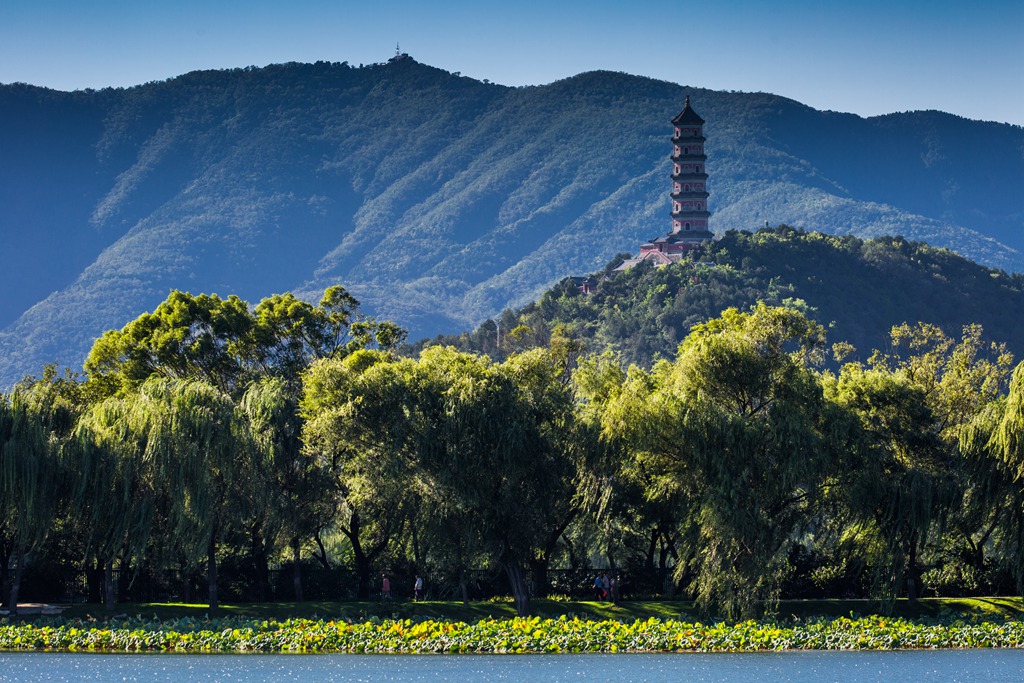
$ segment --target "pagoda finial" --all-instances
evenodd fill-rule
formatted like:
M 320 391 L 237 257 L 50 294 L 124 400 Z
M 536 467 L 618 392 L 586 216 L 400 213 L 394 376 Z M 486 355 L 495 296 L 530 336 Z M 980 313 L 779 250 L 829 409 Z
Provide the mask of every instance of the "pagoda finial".
M 684 108 L 690 107 L 690 96 L 687 94 L 684 101 Z

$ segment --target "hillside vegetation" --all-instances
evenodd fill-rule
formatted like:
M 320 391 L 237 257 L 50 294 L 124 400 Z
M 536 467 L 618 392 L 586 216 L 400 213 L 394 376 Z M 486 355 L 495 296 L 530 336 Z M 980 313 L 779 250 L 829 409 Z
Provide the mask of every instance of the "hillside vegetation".
M 132 88 L 65 93 L 19 84 L 0 86 L 0 214 L 5 256 L 0 283 L 0 387 L 51 361 L 77 368 L 96 336 L 154 308 L 173 288 L 198 293 L 233 293 L 252 301 L 287 290 L 311 298 L 329 286 L 342 283 L 370 312 L 406 326 L 414 337 L 463 330 L 510 306 L 524 305 L 569 273 L 589 272 L 668 228 L 669 122 L 688 94 L 706 124 L 713 229 L 755 229 L 767 221 L 866 237 L 892 233 L 950 248 L 990 266 L 1023 271 L 1023 129 L 1005 124 L 971 121 L 934 111 L 869 118 L 814 110 L 791 100 L 764 93 L 718 92 L 618 73 L 590 72 L 543 86 L 511 88 L 467 78 L 409 60 L 358 68 L 344 63 L 290 64 L 189 74 Z
M 544 293 L 536 303 L 505 311 L 498 319 L 487 321 L 472 333 L 444 336 L 419 344 L 444 343 L 501 357 L 510 352 L 548 343 L 556 328 L 584 342 L 589 351 L 614 350 L 627 362 L 649 367 L 656 358 L 673 358 L 678 346 L 694 325 L 707 321 L 731 306 L 746 309 L 760 301 L 797 308 L 828 328 L 829 342 L 849 342 L 855 349 L 850 359 L 866 360 L 874 349 L 887 349 L 891 327 L 904 323 L 924 322 L 938 326 L 951 336 L 959 336 L 964 325 L 981 324 L 987 337 L 1004 343 L 1020 358 L 1024 353 L 1024 276 L 980 266 L 950 251 L 893 236 L 864 240 L 850 235 L 839 237 L 782 226 L 750 232 L 731 231 L 678 265 L 658 269 L 644 263 L 626 272 L 611 273 L 618 259 L 596 275 L 600 282 L 593 294 L 583 296 L 569 278 Z M 501 348 L 495 348 L 499 324 L 502 329 Z

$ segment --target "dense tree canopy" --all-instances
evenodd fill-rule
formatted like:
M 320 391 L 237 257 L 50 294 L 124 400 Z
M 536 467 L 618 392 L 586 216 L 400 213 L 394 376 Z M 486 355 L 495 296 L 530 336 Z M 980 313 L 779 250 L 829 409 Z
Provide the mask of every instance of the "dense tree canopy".
M 646 368 L 625 365 L 613 351 L 586 355 L 568 327 L 512 327 L 497 359 L 445 346 L 429 346 L 413 357 L 395 352 L 402 330 L 360 316 L 357 302 L 341 288 L 330 288 L 316 306 L 285 293 L 251 306 L 240 300 L 172 293 L 165 305 L 97 341 L 84 382 L 50 369 L 0 398 L 0 542 L 5 600 L 16 603 L 24 578 L 49 562 L 87 570 L 110 609 L 137 576 L 179 572 L 170 582 L 188 595 L 201 573 L 212 608 L 227 594 L 262 599 L 323 594 L 323 577 L 350 570 L 352 594 L 367 599 L 382 575 L 428 576 L 436 594 L 476 597 L 497 592 L 511 594 L 520 613 L 528 613 L 530 596 L 586 590 L 588 572 L 604 571 L 630 594 L 685 593 L 704 609 L 738 617 L 770 611 L 781 597 L 814 594 L 872 597 L 889 606 L 897 596 L 1007 589 L 1007 577 L 1024 586 L 1024 500 L 1021 496 L 1024 376 L 1003 346 L 987 343 L 980 326 L 967 326 L 957 338 L 928 323 L 896 325 L 887 344 L 862 361 L 844 359 L 850 345 L 835 345 L 839 360 L 827 361 L 826 330 L 800 302 L 729 309 L 688 330 L 674 355 Z M 289 568 L 290 589 L 272 577 Z

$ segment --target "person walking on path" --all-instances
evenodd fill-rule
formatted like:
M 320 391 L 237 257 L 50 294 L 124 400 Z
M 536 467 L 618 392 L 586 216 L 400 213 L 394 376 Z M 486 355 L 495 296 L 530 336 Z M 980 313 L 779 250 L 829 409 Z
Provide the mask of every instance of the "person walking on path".
M 417 576 L 414 583 L 414 601 L 420 601 L 423 593 L 424 583 L 422 576 Z
M 387 600 L 391 599 L 391 587 L 389 578 L 386 574 L 382 574 L 382 582 L 381 593 L 382 599 Z

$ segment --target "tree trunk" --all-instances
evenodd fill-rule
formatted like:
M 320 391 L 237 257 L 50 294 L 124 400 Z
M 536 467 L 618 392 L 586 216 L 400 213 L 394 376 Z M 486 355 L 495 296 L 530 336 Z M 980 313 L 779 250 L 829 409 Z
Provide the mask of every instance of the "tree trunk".
M 262 531 L 258 526 L 251 531 L 250 538 L 253 561 L 257 582 L 257 587 L 258 593 L 257 598 L 259 602 L 267 602 L 270 590 L 269 567 L 269 562 L 266 544 L 262 537 Z
M 550 586 L 548 572 L 549 558 L 545 555 L 530 559 L 531 579 L 534 595 L 540 598 L 547 597 L 550 591 Z
M 304 601 L 301 574 L 301 545 L 298 537 L 293 537 L 291 541 L 291 545 L 293 553 L 293 584 L 295 600 L 298 602 Z
M 468 589 L 466 571 L 463 566 L 459 571 L 459 586 L 463 604 L 468 606 L 469 602 Z
M 358 591 L 357 596 L 359 600 L 369 600 L 371 583 L 370 574 L 370 559 L 364 551 L 359 539 L 360 525 L 358 513 L 352 512 L 348 529 L 342 528 L 343 533 L 349 538 L 353 553 L 358 581 Z
M 10 578 L 9 565 L 13 547 L 5 534 L 0 537 L 0 604 L 7 605 L 9 601 L 10 583 Z
M 515 603 L 518 616 L 523 617 L 528 616 L 529 595 L 525 577 L 522 569 L 518 562 L 508 558 L 503 563 L 510 585 Z
M 411 538 L 414 562 L 416 567 L 421 568 L 423 567 L 425 563 L 422 554 L 418 536 L 417 526 L 414 522 L 410 526 Z
M 650 539 L 644 559 L 645 579 L 649 581 L 654 585 L 660 585 L 660 578 L 655 563 L 655 556 L 657 549 L 658 540 L 660 536 L 660 527 L 654 527 L 651 531 Z
M 208 550 L 207 567 L 208 591 L 208 601 L 210 610 L 213 611 L 217 610 L 219 606 L 218 597 L 218 586 L 216 552 L 216 532 L 211 534 Z
M 909 602 L 915 602 L 918 596 L 916 583 L 917 569 L 917 535 L 915 531 L 911 536 L 909 547 L 907 569 L 907 597 Z
M 550 586 L 548 569 L 552 558 L 558 546 L 559 541 L 567 528 L 576 516 L 578 512 L 576 508 L 572 508 L 566 514 L 564 518 L 547 536 L 543 549 L 539 555 L 531 558 L 530 563 L 532 575 L 533 594 L 538 597 L 547 597 L 550 592 Z
M 319 554 L 314 554 L 325 570 L 330 570 L 330 566 L 326 549 L 321 536 L 321 528 L 317 527 L 314 533 L 314 539 L 319 550 Z
M 579 564 L 574 546 L 570 539 L 566 538 L 565 537 L 564 542 L 569 561 L 569 567 L 573 569 L 579 569 Z
M 8 565 L 5 563 L 3 567 L 0 570 L 0 602 L 4 605 L 8 605 L 10 601 L 11 579 Z
M 131 601 L 129 591 L 140 568 L 137 564 L 135 570 L 131 567 L 127 558 L 122 555 L 120 566 L 119 582 L 118 583 L 116 600 L 126 603 Z M 108 563 L 112 572 L 113 570 L 113 559 Z M 131 575 L 131 580 L 128 579 Z
M 92 568 L 87 566 L 86 574 L 87 586 L 87 602 L 91 604 L 98 604 L 103 602 L 103 577 L 105 569 L 105 564 L 99 557 L 95 558 Z
M 660 592 L 664 595 L 671 595 L 674 591 L 674 582 L 670 585 L 666 585 L 668 576 L 667 567 L 667 560 L 669 556 L 669 549 L 664 534 L 659 533 L 660 545 L 659 554 L 658 577 L 658 583 L 660 588 Z
M 183 560 L 180 564 L 181 581 L 183 585 L 182 598 L 184 603 L 189 604 L 192 602 L 191 579 L 189 571 Z
M 971 551 L 971 565 L 982 575 L 985 570 L 985 552 L 984 548 L 988 539 L 997 527 L 1001 516 L 997 513 L 979 540 L 975 543 L 968 534 L 967 541 Z
M 113 576 L 113 566 L 114 562 L 112 557 L 105 561 L 103 569 L 103 597 L 105 608 L 107 612 L 113 612 L 115 605 L 115 595 Z
M 7 608 L 13 616 L 18 614 L 18 603 L 20 588 L 24 570 L 25 549 L 23 544 L 19 543 L 16 550 L 16 562 L 14 575 L 9 592 Z

